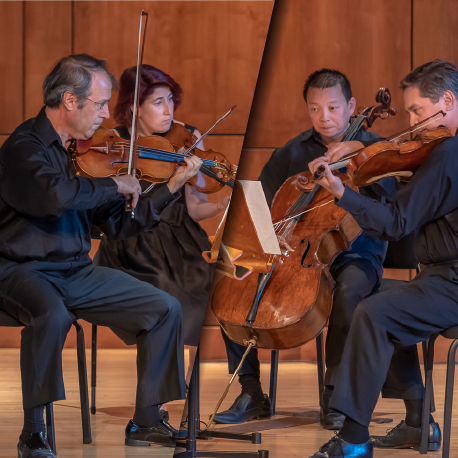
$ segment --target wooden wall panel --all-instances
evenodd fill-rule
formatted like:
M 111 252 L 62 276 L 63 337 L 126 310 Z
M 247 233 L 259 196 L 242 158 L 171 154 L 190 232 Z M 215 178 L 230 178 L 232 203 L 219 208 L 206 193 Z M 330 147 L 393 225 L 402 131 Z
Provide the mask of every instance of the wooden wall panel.
M 257 180 L 264 166 L 270 158 L 275 148 L 243 148 L 239 166 L 238 178 L 244 180 Z
M 311 127 L 302 93 L 305 80 L 310 73 L 322 67 L 336 68 L 344 72 L 350 79 L 357 105 L 372 105 L 378 88 L 382 86 L 390 87 L 393 97 L 393 105 L 400 113 L 396 118 L 377 123 L 373 130 L 383 135 L 400 130 L 408 124 L 408 118 L 403 112 L 402 92 L 398 88 L 399 82 L 410 70 L 410 2 L 394 0 L 379 2 L 368 2 L 364 0 L 310 0 L 306 2 L 283 0 L 275 4 L 271 25 L 246 138 L 245 147 L 274 147 L 281 146 L 294 136 Z
M 23 82 L 23 2 L 15 2 L 1 1 L 0 6 L 0 117 L 0 134 L 5 134 L 10 133 L 22 122 L 23 116 L 23 92 L 22 88 Z
M 44 79 L 59 59 L 67 55 L 71 54 L 72 32 L 71 22 L 72 10 L 71 2 L 39 1 L 25 2 L 25 83 L 25 119 L 35 116 L 43 105 L 42 84 Z M 44 26 L 44 24 L 52 24 L 52 26 Z
M 426 0 L 415 0 L 413 10 L 413 68 L 435 59 L 440 59 L 447 60 L 458 66 L 458 42 L 456 38 L 456 29 L 458 21 L 458 2 L 446 0 L 435 0 L 433 8 L 431 3 Z
M 214 132 L 244 134 L 248 118 L 269 23 L 273 2 L 191 2 L 185 1 L 163 2 L 80 2 L 74 3 L 75 19 L 74 49 L 76 53 L 85 52 L 107 60 L 115 75 L 119 77 L 124 69 L 136 64 L 139 16 L 142 9 L 149 13 L 149 17 L 144 62 L 160 68 L 168 73 L 182 85 L 185 94 L 183 103 L 177 114 L 180 118 L 204 131 L 209 128 L 234 104 L 238 107 Z M 111 120 L 106 124 L 113 127 L 115 121 Z

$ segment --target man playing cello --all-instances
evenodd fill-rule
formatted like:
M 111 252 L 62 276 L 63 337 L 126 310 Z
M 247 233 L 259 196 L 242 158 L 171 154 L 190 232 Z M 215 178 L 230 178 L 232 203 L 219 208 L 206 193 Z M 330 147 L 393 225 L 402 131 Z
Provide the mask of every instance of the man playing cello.
M 270 206 L 276 192 L 288 178 L 307 169 L 308 163 L 328 152 L 346 152 L 360 143 L 345 142 L 341 143 L 355 109 L 356 102 L 352 95 L 351 85 L 347 77 L 337 70 L 322 69 L 313 73 L 308 77 L 304 87 L 303 94 L 309 116 L 312 122 L 313 128 L 302 133 L 274 151 L 270 159 L 264 167 L 259 178 Z M 340 254 L 332 264 L 331 272 L 336 284 L 326 343 L 326 366 L 325 387 L 320 413 L 320 424 L 326 429 L 339 430 L 344 418 L 342 414 L 329 408 L 329 402 L 335 386 L 343 349 L 355 308 L 362 299 L 369 295 L 379 282 L 383 273 L 382 263 L 385 256 L 387 243 L 375 237 L 363 232 L 354 243 L 351 250 Z M 256 350 L 251 350 L 242 366 L 239 378 L 243 390 L 229 410 L 216 414 L 215 421 L 221 423 L 239 423 L 256 418 L 270 416 L 270 403 L 268 398 L 264 396 L 260 382 L 259 362 Z M 233 373 L 245 351 L 245 347 L 234 343 L 223 333 L 229 361 L 229 371 Z M 378 135 L 365 131 L 359 131 L 355 140 L 370 141 L 379 138 Z M 376 197 L 371 188 L 367 187 L 363 191 L 369 196 Z

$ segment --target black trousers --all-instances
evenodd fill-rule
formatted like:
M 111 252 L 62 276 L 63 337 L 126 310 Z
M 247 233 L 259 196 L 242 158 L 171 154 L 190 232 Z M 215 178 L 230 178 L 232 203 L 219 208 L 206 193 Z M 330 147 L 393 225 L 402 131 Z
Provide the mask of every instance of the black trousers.
M 332 311 L 330 317 L 326 342 L 326 349 L 325 353 L 326 365 L 325 385 L 335 386 L 344 347 L 349 331 L 354 311 L 360 302 L 372 292 L 377 285 L 378 281 L 377 273 L 371 262 L 365 259 L 355 259 L 337 268 L 331 268 L 331 273 L 336 283 L 336 288 L 334 294 Z M 247 347 L 232 342 L 222 331 L 228 357 L 229 373 L 234 373 Z M 256 349 L 252 349 L 245 360 L 239 374 L 260 375 L 258 354 Z
M 431 335 L 458 324 L 458 268 L 442 266 L 430 268 L 422 272 L 409 282 L 397 282 L 385 288 L 383 280 L 381 291 L 362 301 L 355 311 L 330 406 L 338 410 L 362 424 L 368 426 L 381 391 L 383 395 L 408 399 L 421 399 L 424 391 L 415 344 L 428 339 Z
M 28 324 L 22 331 L 21 350 L 21 371 L 24 409 L 64 399 L 65 395 L 62 374 L 62 349 L 72 322 L 68 311 L 93 324 L 109 327 L 128 344 L 137 344 L 137 383 L 136 406 L 143 407 L 183 398 L 185 393 L 181 306 L 175 298 L 149 284 L 140 281 L 120 271 L 102 267 L 95 267 L 87 262 L 78 264 L 64 263 L 46 263 L 36 261 L 15 266 L 0 280 L 0 309 Z

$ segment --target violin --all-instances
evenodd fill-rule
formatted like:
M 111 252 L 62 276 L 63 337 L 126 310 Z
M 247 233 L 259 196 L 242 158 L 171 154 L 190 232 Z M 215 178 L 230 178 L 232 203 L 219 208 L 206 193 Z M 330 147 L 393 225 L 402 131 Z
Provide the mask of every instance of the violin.
M 175 122 L 168 136 L 153 135 L 146 137 L 139 137 L 135 148 L 136 164 L 134 171 L 136 178 L 154 183 L 166 182 L 173 174 L 178 164 L 183 163 L 183 159 L 187 154 L 179 152 L 182 148 L 190 149 L 194 144 L 197 138 L 189 133 L 186 128 Z M 78 173 L 91 177 L 100 177 L 119 176 L 128 173 L 129 155 L 130 142 L 120 137 L 113 131 L 102 127 L 97 130 L 91 139 L 74 141 L 70 148 L 73 156 L 73 162 Z M 201 169 L 202 175 L 193 177 L 187 182 L 201 192 L 206 193 L 216 192 L 226 185 L 232 187 L 237 168 L 231 164 L 223 154 L 211 150 L 203 151 L 195 147 L 191 153 L 201 158 L 203 162 Z M 219 178 L 218 174 L 224 178 Z
M 359 187 L 366 186 L 388 176 L 397 176 L 402 181 L 408 181 L 429 156 L 433 149 L 452 135 L 446 127 L 440 126 L 431 130 L 422 130 L 411 140 L 397 141 L 403 136 L 423 128 L 428 124 L 444 117 L 447 113 L 441 111 L 403 131 L 393 135 L 386 139 L 343 157 L 334 163 L 329 164 L 331 171 L 347 166 L 347 174 L 354 184 Z M 313 181 L 318 181 L 325 170 L 324 166 L 319 166 L 313 177 Z
M 315 182 L 310 172 L 303 172 L 289 178 L 276 193 L 271 208 L 272 222 L 282 250 L 282 255 L 269 255 L 265 264 L 270 266 L 270 271 L 248 276 L 241 281 L 225 276 L 216 286 L 211 302 L 213 311 L 220 325 L 231 340 L 244 345 L 255 339 L 257 348 L 276 349 L 287 349 L 302 345 L 317 336 L 328 321 L 331 311 L 335 283 L 330 273 L 329 268 L 336 256 L 343 251 L 349 250 L 353 242 L 362 231 L 351 215 L 334 204 L 334 197 L 325 189 Z M 394 112 L 389 108 L 390 98 L 388 89 L 377 92 L 378 106 L 364 109 L 351 124 L 342 141 L 352 141 L 359 130 L 372 123 L 377 118 L 383 119 Z M 355 186 L 347 175 L 336 172 L 345 184 L 356 190 Z

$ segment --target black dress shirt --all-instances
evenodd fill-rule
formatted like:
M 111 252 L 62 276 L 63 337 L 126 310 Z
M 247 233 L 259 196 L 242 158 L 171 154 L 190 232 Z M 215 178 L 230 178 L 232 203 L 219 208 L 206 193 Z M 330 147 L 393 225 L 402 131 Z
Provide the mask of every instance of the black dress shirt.
M 287 179 L 301 172 L 308 170 L 308 163 L 324 155 L 328 149 L 322 142 L 318 133 L 312 128 L 287 142 L 283 147 L 275 149 L 271 157 L 264 167 L 259 178 L 263 187 L 269 207 L 270 207 L 275 194 Z M 335 260 L 332 266 L 336 268 L 355 258 L 369 259 L 381 279 L 383 272 L 382 264 L 386 254 L 387 242 L 363 231 L 353 244 L 351 250 L 341 253 Z M 379 199 L 385 194 L 384 189 L 385 185 L 389 186 L 391 180 L 383 180 L 382 185 L 360 188 L 360 192 Z M 377 134 L 361 130 L 354 139 L 369 144 L 376 141 L 380 138 Z
M 458 259 L 458 137 L 454 136 L 448 139 L 434 149 L 429 157 L 422 165 L 407 184 L 400 186 L 398 190 L 388 202 L 380 202 L 354 192 L 350 188 L 346 188 L 341 199 L 337 201 L 338 205 L 351 213 L 362 228 L 368 233 L 376 237 L 380 237 L 386 240 L 397 240 L 417 229 L 414 245 L 416 258 L 421 263 L 427 264 L 445 262 Z
M 124 195 L 117 193 L 117 185 L 112 178 L 88 178 L 76 175 L 71 156 L 64 147 L 59 136 L 48 119 L 44 107 L 36 118 L 30 119 L 19 126 L 0 148 L 0 268 L 10 264 L 37 261 L 60 263 L 90 261 L 88 254 L 91 247 L 90 231 L 93 224 L 99 226 L 108 237 L 123 238 L 135 235 L 144 230 L 149 230 L 159 222 L 161 210 L 180 195 L 172 195 L 166 186 L 151 199 L 149 194 L 140 197 L 135 213 L 135 219 L 126 211 Z

